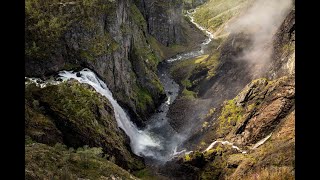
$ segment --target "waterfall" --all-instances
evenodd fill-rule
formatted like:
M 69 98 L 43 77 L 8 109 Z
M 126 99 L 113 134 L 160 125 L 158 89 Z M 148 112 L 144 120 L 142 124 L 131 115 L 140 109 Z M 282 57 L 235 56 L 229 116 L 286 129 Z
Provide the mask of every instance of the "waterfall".
M 119 127 L 129 136 L 131 149 L 137 155 L 150 158 L 162 162 L 166 162 L 176 156 L 187 153 L 190 153 L 191 151 L 182 150 L 178 151 L 178 147 L 185 141 L 187 135 L 176 132 L 171 126 L 167 116 L 170 104 L 175 100 L 179 93 L 179 85 L 170 77 L 170 73 L 168 71 L 168 64 L 164 63 L 163 67 L 160 67 L 160 72 L 159 78 L 165 89 L 168 99 L 158 108 L 157 112 L 151 117 L 145 129 L 143 130 L 138 129 L 118 103 L 113 97 L 111 92 L 105 83 L 96 76 L 90 69 L 86 68 L 78 72 L 70 71 L 61 71 L 59 74 L 61 80 L 66 81 L 70 79 L 74 79 L 82 83 L 90 85 L 100 94 L 108 99 L 113 107 L 115 118 Z M 205 31 L 207 38 L 201 45 L 201 49 L 178 55 L 174 58 L 168 59 L 165 61 L 169 63 L 178 60 L 184 60 L 193 57 L 201 56 L 204 52 L 204 48 L 213 40 L 213 35 L 199 24 L 195 23 L 192 15 L 195 11 L 191 13 L 188 11 L 186 15 L 190 18 L 192 23 L 196 25 L 200 30 Z M 60 81 L 43 81 L 37 78 L 25 78 L 29 80 L 25 83 L 34 83 L 42 89 L 48 85 L 56 85 L 62 82 Z
M 126 113 L 117 102 L 113 97 L 111 92 L 108 88 L 106 84 L 96 76 L 94 72 L 86 68 L 79 72 L 77 72 L 81 74 L 80 75 L 75 72 L 63 71 L 59 73 L 60 78 L 63 80 L 75 79 L 81 83 L 87 84 L 91 86 L 99 93 L 104 96 L 109 100 L 113 107 L 116 120 L 119 127 L 124 130 L 125 133 L 129 136 L 132 150 L 135 154 L 140 155 L 148 154 L 148 148 L 160 147 L 160 144 L 155 141 L 147 132 L 140 130 L 132 123 Z

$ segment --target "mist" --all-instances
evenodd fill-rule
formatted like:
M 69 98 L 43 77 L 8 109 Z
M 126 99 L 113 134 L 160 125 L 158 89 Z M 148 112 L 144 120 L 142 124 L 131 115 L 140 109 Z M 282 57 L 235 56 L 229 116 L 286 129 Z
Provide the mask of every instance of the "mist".
M 226 27 L 226 31 L 232 34 L 245 34 L 249 39 L 251 43 L 243 52 L 238 58 L 238 59 L 246 61 L 251 65 L 253 75 L 254 74 L 258 74 L 264 70 L 270 64 L 273 51 L 273 47 L 272 42 L 274 36 L 276 32 L 289 12 L 293 5 L 292 0 L 255 0 L 251 5 L 251 6 L 232 22 Z

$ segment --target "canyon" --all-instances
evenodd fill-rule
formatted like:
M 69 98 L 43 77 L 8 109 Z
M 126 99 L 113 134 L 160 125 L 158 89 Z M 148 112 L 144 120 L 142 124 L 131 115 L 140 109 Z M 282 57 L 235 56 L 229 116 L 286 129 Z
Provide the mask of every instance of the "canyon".
M 295 123 L 295 7 L 291 0 L 276 1 L 248 0 L 237 1 L 233 0 L 191 0 L 115 0 L 69 1 L 62 3 L 57 0 L 44 1 L 26 0 L 25 117 L 26 179 L 44 179 L 48 178 L 69 179 L 260 179 L 268 177 L 272 179 L 294 179 Z

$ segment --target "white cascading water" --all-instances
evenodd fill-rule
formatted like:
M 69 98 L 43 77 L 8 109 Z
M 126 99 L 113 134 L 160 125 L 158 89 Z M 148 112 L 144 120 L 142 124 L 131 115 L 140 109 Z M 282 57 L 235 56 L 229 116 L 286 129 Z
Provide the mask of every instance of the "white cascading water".
M 237 150 L 243 153 L 244 154 L 248 152 L 242 150 L 238 147 L 234 145 L 232 145 L 234 144 L 228 141 L 221 141 L 217 140 L 215 141 L 208 146 L 203 152 L 203 153 L 210 150 L 211 149 L 212 149 L 215 144 L 220 143 L 224 145 L 228 145 L 232 147 L 232 148 Z
M 99 93 L 104 96 L 109 100 L 113 107 L 116 120 L 119 127 L 124 130 L 129 137 L 131 142 L 131 146 L 134 153 L 138 155 L 142 155 L 146 153 L 148 147 L 159 147 L 160 145 L 145 132 L 138 129 L 130 120 L 125 112 L 113 97 L 111 92 L 108 88 L 106 84 L 97 77 L 94 72 L 86 68 L 79 72 L 80 74 L 79 78 L 77 75 L 77 72 L 63 71 L 59 73 L 60 78 L 65 81 L 71 79 L 75 79 L 81 83 L 89 84 L 91 86 Z
M 154 114 L 150 119 L 150 121 L 145 130 L 139 130 L 133 123 L 125 112 L 113 97 L 111 92 L 105 83 L 101 80 L 89 69 L 86 68 L 79 72 L 67 71 L 61 71 L 59 74 L 61 80 L 65 81 L 73 79 L 91 86 L 99 93 L 107 98 L 113 106 L 115 117 L 118 125 L 129 137 L 132 151 L 137 155 L 152 158 L 164 162 L 182 154 L 187 154 L 193 152 L 185 150 L 177 151 L 178 146 L 183 142 L 185 138 L 184 135 L 176 133 L 172 128 L 168 122 L 167 114 L 171 103 L 175 100 L 178 95 L 179 89 L 179 85 L 168 75 L 170 74 L 167 70 L 162 68 L 163 73 L 160 77 L 160 79 L 165 88 L 166 93 L 168 97 L 167 101 L 159 107 L 160 112 Z M 174 58 L 169 59 L 165 62 L 172 62 L 178 60 L 182 60 L 203 55 L 205 46 L 211 42 L 213 38 L 213 34 L 198 24 L 194 22 L 192 15 L 195 11 L 191 13 L 188 11 L 186 15 L 190 18 L 192 23 L 196 25 L 200 30 L 204 31 L 208 37 L 201 45 L 201 50 L 193 51 L 179 55 Z M 56 85 L 62 82 L 60 81 L 51 80 L 43 81 L 37 78 L 26 78 L 26 84 L 30 83 L 34 83 L 42 89 L 48 85 Z

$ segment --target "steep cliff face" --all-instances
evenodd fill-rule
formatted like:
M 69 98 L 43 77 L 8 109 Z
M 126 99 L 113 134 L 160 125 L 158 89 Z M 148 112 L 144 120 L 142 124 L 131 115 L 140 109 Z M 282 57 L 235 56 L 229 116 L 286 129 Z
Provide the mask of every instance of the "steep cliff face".
M 207 121 L 199 133 L 203 134 L 198 143 L 194 148 L 194 151 L 189 154 L 177 159 L 177 163 L 168 163 L 168 168 L 174 168 L 177 170 L 172 175 L 177 177 L 184 176 L 188 179 L 250 179 L 261 178 L 280 179 L 285 178 L 290 179 L 294 179 L 295 151 L 294 122 L 295 106 L 294 77 L 290 76 L 285 76 L 271 81 L 264 79 L 257 79 L 246 86 L 234 99 L 226 101 L 220 108 L 218 108 L 206 118 Z M 220 143 L 211 144 L 218 140 Z
M 186 39 L 182 31 L 183 31 L 181 24 L 181 22 L 183 19 L 182 13 L 183 5 L 181 0 L 169 0 L 171 1 L 163 0 L 141 0 L 136 2 L 139 8 L 146 19 L 148 28 L 148 32 L 156 38 L 160 42 L 164 45 L 167 46 L 184 43 L 186 42 Z
M 130 141 L 124 132 L 118 127 L 112 106 L 108 100 L 96 92 L 87 85 L 80 84 L 76 81 L 69 81 L 58 85 L 53 85 L 42 88 L 38 87 L 33 83 L 26 85 L 25 104 L 26 109 L 25 114 L 25 135 L 30 137 L 33 141 L 46 144 L 53 146 L 57 143 L 65 144 L 69 147 L 78 148 L 87 145 L 90 147 L 98 147 L 102 149 L 109 159 L 121 167 L 128 170 L 140 169 L 144 167 L 144 163 L 142 159 L 131 152 Z
M 208 0 L 183 0 L 183 3 L 186 9 L 196 8 L 197 6 L 201 5 L 207 1 Z
M 186 114 L 183 118 L 177 117 L 172 118 L 171 124 L 178 125 L 177 129 L 183 132 L 185 122 L 190 125 L 190 110 L 196 113 L 203 112 L 203 108 L 207 108 L 207 114 L 196 118 L 198 125 L 194 127 L 192 136 L 185 142 L 184 147 L 194 152 L 184 155 L 167 164 L 163 171 L 174 169 L 171 176 L 189 179 L 294 179 L 295 163 L 295 130 L 294 126 L 295 102 L 294 63 L 295 43 L 295 10 L 290 5 L 289 9 L 279 21 L 277 28 L 272 30 L 269 37 L 260 42 L 263 52 L 255 51 L 250 51 L 258 40 L 250 37 L 250 31 L 259 32 L 258 29 L 247 27 L 248 32 L 232 33 L 221 32 L 220 26 L 208 25 L 207 27 L 216 28 L 216 34 L 221 34 L 222 44 L 213 46 L 213 50 L 209 54 L 195 60 L 191 60 L 187 63 L 177 63 L 174 75 L 188 71 L 188 78 L 184 79 L 179 76 L 175 78 L 182 82 L 188 82 L 184 87 L 195 94 L 192 101 L 189 100 L 182 105 L 174 104 L 170 114 L 175 115 L 176 107 L 180 107 Z M 251 52 L 254 52 L 262 56 L 245 56 Z M 219 63 L 213 63 L 212 58 L 215 54 Z M 185 106 L 193 101 L 197 105 Z M 182 92 L 180 99 L 187 100 Z M 213 17 L 211 22 L 216 21 L 218 17 Z M 222 26 L 227 23 L 223 21 Z M 268 58 L 263 57 L 268 54 Z
M 189 126 L 191 121 L 196 118 L 200 122 L 203 121 L 203 113 L 219 107 L 221 103 L 225 100 L 234 98 L 245 86 L 253 80 L 262 77 L 266 77 L 270 79 L 278 78 L 284 75 L 294 74 L 294 10 L 289 11 L 283 16 L 272 30 L 267 30 L 268 36 L 261 30 L 260 36 L 254 25 L 245 31 L 240 30 L 228 31 L 227 26 L 234 26 L 235 22 L 240 15 L 246 14 L 245 11 L 252 5 L 253 1 L 235 1 L 231 0 L 226 3 L 219 1 L 209 1 L 200 7 L 195 14 L 196 19 L 202 25 L 209 28 L 217 36 L 210 46 L 208 52 L 203 56 L 185 63 L 177 63 L 177 66 L 182 66 L 182 68 L 175 68 L 174 76 L 181 74 L 188 74 L 183 79 L 175 78 L 179 81 L 189 82 L 185 89 L 195 95 L 198 99 L 187 102 L 179 97 L 170 110 L 172 115 L 172 125 L 179 124 Z M 178 117 L 174 114 L 178 114 L 181 108 L 183 109 L 188 108 L 185 114 Z M 263 40 L 255 37 L 265 37 L 269 37 Z M 199 129 L 202 126 L 195 124 Z M 259 46 L 259 50 L 254 49 Z M 184 103 L 179 103 L 180 99 Z M 184 73 L 189 69 L 190 72 Z M 247 25 L 241 25 L 239 28 Z M 197 102 L 199 98 L 202 101 Z M 196 117 L 192 115 L 197 113 Z
M 190 50 L 203 41 L 204 37 L 198 29 L 190 25 L 187 21 L 183 14 L 184 11 L 201 3 L 203 1 L 192 1 L 192 2 L 181 0 L 135 0 L 135 3 L 138 7 L 142 13 L 147 23 L 147 29 L 148 33 L 155 37 L 161 44 L 167 47 L 171 47 L 173 51 L 180 52 Z
M 273 48 L 272 63 L 269 73 L 268 71 L 268 76 L 275 79 L 288 74 L 293 75 L 295 74 L 295 9 L 292 9 L 286 18 L 283 22 L 276 34 L 273 43 Z
M 165 96 L 162 87 L 156 74 L 156 67 L 159 59 L 155 56 L 146 39 L 147 27 L 143 17 L 135 5 L 130 0 L 108 1 L 110 0 L 82 1 L 76 1 L 61 3 L 55 0 L 43 2 L 30 0 L 26 2 L 26 59 L 25 63 L 26 71 L 26 76 L 39 76 L 45 78 L 46 75 L 51 74 L 63 69 L 71 69 L 83 67 L 88 67 L 93 70 L 103 79 L 119 101 L 129 110 L 135 121 L 138 125 L 142 125 L 148 116 L 155 108 Z

